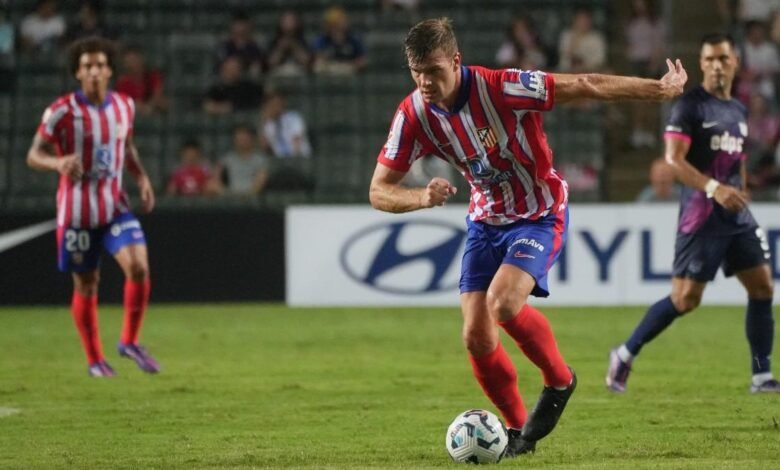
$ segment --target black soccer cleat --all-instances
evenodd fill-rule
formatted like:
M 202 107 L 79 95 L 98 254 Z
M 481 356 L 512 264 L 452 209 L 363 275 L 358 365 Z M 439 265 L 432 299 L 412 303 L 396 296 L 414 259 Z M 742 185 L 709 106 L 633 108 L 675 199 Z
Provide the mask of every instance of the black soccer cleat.
M 527 441 L 522 436 L 522 430 L 510 429 L 507 429 L 508 441 L 504 456 L 504 458 L 513 458 L 525 454 L 529 454 L 535 452 L 536 445 L 535 441 Z
M 577 384 L 577 378 L 575 372 L 569 367 L 572 374 L 572 380 L 569 386 L 565 389 L 561 390 L 551 387 L 545 386 L 542 391 L 540 397 L 530 415 L 522 430 L 522 438 L 526 441 L 535 442 L 545 437 L 554 429 L 558 422 L 568 401 L 575 389 Z

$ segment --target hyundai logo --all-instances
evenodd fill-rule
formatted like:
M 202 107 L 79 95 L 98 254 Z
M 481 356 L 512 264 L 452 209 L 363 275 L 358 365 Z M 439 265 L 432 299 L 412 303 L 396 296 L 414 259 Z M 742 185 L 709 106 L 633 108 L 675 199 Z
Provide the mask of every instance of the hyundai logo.
M 342 268 L 352 279 L 381 291 L 396 294 L 424 294 L 457 289 L 459 279 L 459 263 L 455 262 L 461 258 L 466 231 L 460 228 L 443 222 L 427 221 L 407 221 L 371 226 L 357 233 L 347 240 L 341 250 L 340 257 Z

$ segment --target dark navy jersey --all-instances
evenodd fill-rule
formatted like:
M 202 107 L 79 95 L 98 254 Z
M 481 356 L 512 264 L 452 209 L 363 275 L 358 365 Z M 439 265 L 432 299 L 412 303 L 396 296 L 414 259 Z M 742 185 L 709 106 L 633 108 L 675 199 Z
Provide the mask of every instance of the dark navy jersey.
M 743 150 L 744 143 L 748 133 L 746 107 L 735 99 L 722 100 L 708 93 L 701 85 L 684 94 L 674 105 L 665 130 L 665 137 L 677 138 L 690 142 L 690 148 L 686 156 L 687 161 L 702 173 L 720 182 L 742 189 L 741 165 L 746 156 Z M 747 208 L 735 213 L 727 210 L 712 199 L 707 198 L 705 192 L 686 186 L 681 193 L 678 232 L 687 234 L 694 233 L 709 236 L 729 235 L 753 228 L 757 225 L 751 213 Z

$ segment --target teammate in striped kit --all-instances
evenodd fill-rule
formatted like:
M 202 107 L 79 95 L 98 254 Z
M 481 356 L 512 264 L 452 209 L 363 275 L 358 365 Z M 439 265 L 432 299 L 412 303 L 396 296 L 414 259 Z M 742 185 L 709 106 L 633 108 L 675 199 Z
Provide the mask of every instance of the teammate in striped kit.
M 527 303 L 529 295 L 548 297 L 547 273 L 565 243 L 568 218 L 566 183 L 552 166 L 552 154 L 543 131 L 541 111 L 549 111 L 554 104 L 578 99 L 662 101 L 681 95 L 687 76 L 680 62 L 667 61 L 669 72 L 659 80 L 594 74 L 578 75 L 551 74 L 538 71 L 498 70 L 462 65 L 457 42 L 448 18 L 424 20 L 411 29 L 404 42 L 408 64 L 417 87 L 398 107 L 386 142 L 379 155 L 369 192 L 373 208 L 398 213 L 443 205 L 455 192 L 455 187 L 444 178 L 433 178 L 425 188 L 406 188 L 399 184 L 415 159 L 430 154 L 448 161 L 466 178 L 471 188 L 466 245 L 462 262 L 460 288 L 464 322 L 463 338 L 476 379 L 504 418 L 509 431 L 508 457 L 535 451 L 536 442 L 552 431 L 576 385 L 576 376 L 563 359 L 547 319 Z M 541 370 L 545 386 L 533 411 L 528 415 L 519 392 L 515 367 L 499 340 L 498 324 L 516 341 L 525 355 Z
M 122 187 L 123 169 L 127 169 L 138 185 L 143 213 L 151 211 L 155 202 L 153 188 L 140 160 L 132 139 L 135 108 L 131 98 L 107 89 L 112 73 L 114 53 L 112 42 L 98 38 L 87 38 L 74 43 L 69 52 L 71 71 L 80 83 L 80 90 L 62 96 L 47 108 L 27 156 L 28 166 L 37 170 L 58 172 L 57 219 L 58 264 L 61 271 L 72 273 L 74 288 L 71 309 L 87 358 L 89 375 L 97 377 L 114 376 L 115 372 L 104 358 L 98 329 L 97 300 L 100 255 L 103 248 L 115 258 L 125 275 L 124 298 L 125 315 L 118 351 L 121 356 L 131 358 L 144 372 L 157 373 L 160 365 L 138 342 L 139 331 L 148 302 L 150 287 L 147 249 L 141 225 L 131 212 L 127 196 Z

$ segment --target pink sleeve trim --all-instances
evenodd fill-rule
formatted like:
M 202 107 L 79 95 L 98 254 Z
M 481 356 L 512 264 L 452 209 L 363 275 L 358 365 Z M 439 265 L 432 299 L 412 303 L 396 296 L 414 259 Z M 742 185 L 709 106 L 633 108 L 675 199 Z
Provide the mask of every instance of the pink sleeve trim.
M 663 134 L 665 138 L 671 138 L 680 140 L 684 141 L 690 144 L 692 140 L 691 137 L 686 134 L 678 132 L 671 131 L 667 131 Z

